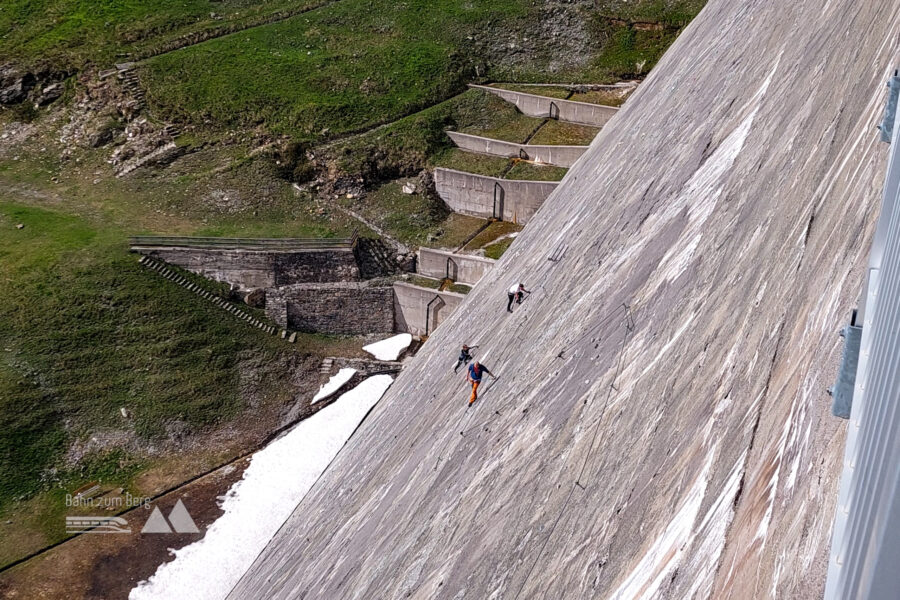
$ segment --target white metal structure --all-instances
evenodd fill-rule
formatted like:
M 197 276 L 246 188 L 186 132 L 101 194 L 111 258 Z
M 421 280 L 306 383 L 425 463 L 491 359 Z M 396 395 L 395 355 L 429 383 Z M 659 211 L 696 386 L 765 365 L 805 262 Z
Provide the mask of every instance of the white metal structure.
M 895 600 L 900 597 L 900 123 L 897 118 L 895 90 L 900 90 L 900 79 L 896 75 L 891 81 L 893 104 L 888 107 L 884 132 L 890 132 L 892 143 L 881 211 L 871 251 L 866 283 L 861 300 L 857 322 L 862 324 L 862 335 L 838 501 L 836 509 L 825 596 L 826 600 Z

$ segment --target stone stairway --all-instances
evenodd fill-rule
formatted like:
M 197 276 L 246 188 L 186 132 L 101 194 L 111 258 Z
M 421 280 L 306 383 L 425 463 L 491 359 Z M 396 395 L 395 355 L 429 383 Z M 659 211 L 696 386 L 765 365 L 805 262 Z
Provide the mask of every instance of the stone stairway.
M 132 109 L 136 113 L 143 109 L 146 103 L 146 93 L 141 85 L 137 73 L 131 64 L 118 66 L 119 77 L 125 90 L 130 95 L 132 99 L 129 104 Z
M 235 317 L 244 321 L 251 325 L 260 329 L 271 335 L 277 335 L 280 331 L 281 337 L 293 343 L 296 339 L 296 333 L 289 333 L 285 330 L 281 330 L 258 319 L 251 314 L 239 308 L 233 303 L 228 301 L 221 297 L 206 290 L 170 268 L 163 262 L 143 255 L 139 260 L 140 264 L 157 273 L 164 278 L 185 288 L 211 302 L 231 314 Z
M 393 275 L 401 271 L 395 252 L 388 243 L 380 239 L 366 238 L 361 237 L 358 242 L 357 249 L 357 256 L 362 278 L 367 279 Z
M 104 73 L 100 76 L 117 73 L 124 89 L 132 99 L 126 104 L 135 115 L 146 107 L 146 94 L 133 63 L 126 63 L 115 66 L 117 68 Z M 170 123 L 163 126 L 163 132 L 173 140 L 181 134 L 180 126 Z
M 333 368 L 334 362 L 334 357 L 325 357 L 319 367 L 318 372 L 321 374 L 330 374 Z
M 172 161 L 179 156 L 184 153 L 184 149 L 180 148 L 174 141 L 170 141 L 147 154 L 134 159 L 129 160 L 120 167 L 117 172 L 117 177 L 125 176 L 142 167 L 155 164 L 166 164 Z

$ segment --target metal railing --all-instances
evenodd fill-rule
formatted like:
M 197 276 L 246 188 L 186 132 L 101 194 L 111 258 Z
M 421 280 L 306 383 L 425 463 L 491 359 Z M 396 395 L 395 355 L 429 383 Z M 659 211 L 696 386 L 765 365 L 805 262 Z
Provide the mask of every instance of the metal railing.
M 891 149 L 881 211 L 870 255 L 865 286 L 859 305 L 858 320 L 862 325 L 860 348 L 852 398 L 838 502 L 836 507 L 825 594 L 826 600 L 897 600 L 900 588 L 900 440 L 900 133 L 895 95 L 886 112 L 886 121 L 892 126 L 881 129 L 891 131 Z M 900 85 L 896 76 L 891 84 Z
M 129 243 L 132 248 L 173 248 L 178 247 L 204 249 L 265 250 L 281 251 L 292 250 L 327 249 L 352 249 L 358 240 L 358 234 L 355 230 L 350 238 L 232 238 L 210 237 L 174 236 L 135 236 L 129 237 Z

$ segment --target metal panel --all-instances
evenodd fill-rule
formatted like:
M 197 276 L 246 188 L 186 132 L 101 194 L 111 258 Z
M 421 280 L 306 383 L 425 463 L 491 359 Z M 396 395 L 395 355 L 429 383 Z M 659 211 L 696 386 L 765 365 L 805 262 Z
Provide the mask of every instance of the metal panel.
M 893 126 L 896 114 L 898 102 L 898 97 L 900 97 L 900 79 L 896 70 L 894 75 L 888 83 L 889 91 L 888 101 L 885 110 L 883 122 L 879 127 L 882 132 L 882 141 L 890 143 L 893 132 Z
M 833 395 L 832 415 L 846 419 L 850 419 L 853 391 L 857 370 L 862 331 L 861 327 L 855 326 L 855 313 L 850 325 L 843 328 L 841 335 L 844 339 L 843 355 L 836 382 L 829 392 Z
M 870 256 L 867 280 L 860 304 L 859 316 L 862 326 L 859 357 L 844 459 L 844 467 L 835 518 L 825 595 L 826 600 L 896 600 L 900 586 L 900 477 L 900 129 L 894 109 L 892 128 L 881 128 L 892 131 L 892 144 L 881 212 Z M 895 105 L 898 88 L 892 87 L 892 98 Z

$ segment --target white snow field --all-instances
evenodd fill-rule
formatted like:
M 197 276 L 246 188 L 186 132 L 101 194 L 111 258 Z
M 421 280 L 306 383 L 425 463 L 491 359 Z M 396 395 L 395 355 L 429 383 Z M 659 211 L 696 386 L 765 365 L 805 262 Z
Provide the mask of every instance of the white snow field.
M 357 371 L 352 368 L 341 368 L 339 372 L 331 377 L 320 389 L 312 399 L 311 404 L 315 403 L 330 396 L 350 380 Z
M 130 593 L 129 600 L 149 600 L 179 598 L 190 598 L 194 600 L 220 600 L 225 598 L 256 557 L 338 453 L 370 410 L 380 399 L 394 380 L 388 375 L 377 375 L 367 379 L 333 403 L 307 419 L 254 455 L 242 479 L 229 490 L 221 504 L 224 514 L 209 527 L 203 539 L 173 552 L 176 558 L 160 566 L 148 580 L 140 582 Z
M 412 334 L 404 333 L 363 347 L 363 350 L 373 355 L 376 359 L 385 361 L 396 360 L 403 351 L 408 348 L 412 341 Z

